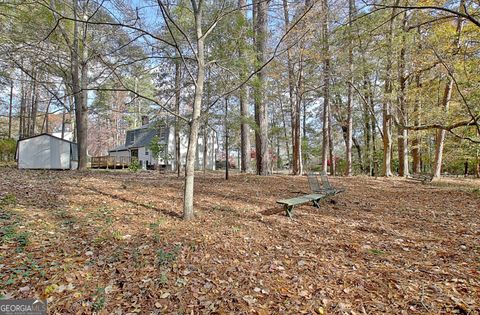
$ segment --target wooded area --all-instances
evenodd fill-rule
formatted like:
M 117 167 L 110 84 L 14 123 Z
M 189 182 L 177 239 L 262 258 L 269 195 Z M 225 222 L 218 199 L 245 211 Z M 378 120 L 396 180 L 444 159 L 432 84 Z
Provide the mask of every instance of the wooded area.
M 298 230 L 285 257 L 276 256 L 272 268 L 329 259 L 335 254 L 331 243 L 328 255 L 307 254 L 323 246 L 324 229 L 335 230 L 335 235 L 348 236 L 347 240 L 333 240 L 350 264 L 340 267 L 368 274 L 368 259 L 386 257 L 387 269 L 375 275 L 393 280 L 374 294 L 358 277 L 334 293 L 325 291 L 303 273 L 280 276 L 274 299 L 257 283 L 253 294 L 243 291 L 248 285 L 236 283 L 243 296 L 232 298 L 227 307 L 201 300 L 192 309 L 208 312 L 248 312 L 235 304 L 242 303 L 258 313 L 389 313 L 417 311 L 426 313 L 479 312 L 478 267 L 478 199 L 480 162 L 480 3 L 474 0 L 430 1 L 384 0 L 177 0 L 173 1 L 73 0 L 0 1 L 0 199 L 1 245 L 8 251 L 14 247 L 22 220 L 34 220 L 35 214 L 28 213 L 22 180 L 36 189 L 42 198 L 57 191 L 67 216 L 52 219 L 51 209 L 62 211 L 53 201 L 38 200 L 38 216 L 49 223 L 83 217 L 71 210 L 88 206 L 91 198 L 106 197 L 107 208 L 116 213 L 108 218 L 122 222 L 123 208 L 135 205 L 137 215 L 142 210 L 169 211 L 167 246 L 162 249 L 163 268 L 174 268 L 172 257 L 183 256 L 187 275 L 193 271 L 195 250 L 187 247 L 196 242 L 196 236 L 188 236 L 188 224 L 172 230 L 180 217 L 213 237 L 222 238 L 215 230 L 226 219 L 236 229 L 232 213 L 242 224 L 263 222 L 277 200 L 312 201 L 320 210 L 299 206 L 300 216 L 290 221 Z M 422 272 L 412 255 L 406 268 L 393 256 L 404 248 L 404 241 L 431 249 L 422 267 L 431 275 L 448 274 L 464 281 L 465 287 L 450 290 L 434 280 L 431 286 L 420 284 L 425 278 L 415 278 L 412 291 L 401 283 L 409 277 L 404 268 Z M 20 150 L 16 142 L 47 133 L 43 145 L 44 161 L 61 160 L 66 173 L 14 170 Z M 303 174 L 324 173 L 348 190 L 339 196 L 312 196 Z M 274 241 L 276 224 L 280 224 L 281 238 L 288 239 L 289 222 L 275 217 L 264 227 L 255 227 L 241 235 L 248 244 L 257 233 L 266 237 L 267 250 L 284 246 Z M 180 305 L 185 312 L 192 307 L 174 299 L 173 292 L 164 289 L 168 303 L 155 304 L 137 297 L 137 303 L 167 312 Z M 18 284 L 3 270 L 5 257 L 0 255 L 0 279 L 11 283 L 0 286 L 0 295 L 8 295 Z M 293 297 L 286 279 L 300 283 L 295 297 L 303 302 L 279 305 L 281 297 Z M 350 229 L 376 237 L 375 243 L 358 244 Z M 127 240 L 121 237 L 135 234 L 122 225 L 122 235 L 106 241 L 109 247 Z M 226 283 L 210 280 L 200 284 L 212 292 Z M 60 138 L 68 142 L 62 157 L 52 143 Z M 62 188 L 62 184 L 78 185 L 78 199 Z M 352 285 L 370 300 L 358 305 Z M 401 229 L 395 233 L 395 217 L 387 211 L 394 211 L 402 217 Z M 101 293 L 82 306 L 93 312 Z M 173 204 L 163 207 L 164 193 L 177 196 Z M 447 210 L 438 205 L 430 214 L 428 205 L 442 201 L 450 205 Z M 388 267 L 404 276 L 402 280 L 388 278 Z M 147 196 L 137 185 L 152 186 L 158 188 Z M 76 240 L 68 254 L 83 255 Z M 443 228 L 458 242 L 447 246 Z M 323 224 L 318 214 L 337 216 Z M 447 192 L 455 194 L 458 208 L 451 204 Z M 459 266 L 437 266 L 450 263 L 447 257 L 454 257 Z M 405 296 L 423 294 L 403 303 L 399 291 Z M 170 285 L 188 287 L 170 280 L 154 288 Z M 228 239 L 225 246 L 239 246 L 235 237 Z M 56 311 L 68 309 L 67 304 L 55 302 Z M 243 258 L 232 254 L 227 260 L 232 264 Z M 147 237 L 158 237 L 159 223 Z M 61 229 L 70 231 L 76 224 L 61 224 Z M 142 251 L 126 255 L 135 261 Z M 117 191 L 103 191 L 100 182 Z M 232 210 L 218 210 L 233 201 Z M 173 231 L 187 234 L 174 240 Z M 244 252 L 268 260 L 261 249 L 261 254 Z M 426 231 L 420 233 L 421 225 L 416 219 L 424 221 Z M 160 281 L 134 276 L 137 281 Z M 343 291 L 350 302 L 341 303 Z M 121 284 L 102 283 L 119 289 Z M 210 221 L 204 211 L 214 212 Z M 364 218 L 361 211 L 374 211 Z M 393 237 L 384 245 L 382 237 Z M 151 203 L 136 199 L 153 198 Z M 226 179 L 220 184 L 220 171 Z M 152 248 L 162 242 L 154 239 Z M 200 292 L 189 292 L 197 299 Z M 221 289 L 212 295 L 226 294 Z M 46 242 L 43 236 L 34 242 Z

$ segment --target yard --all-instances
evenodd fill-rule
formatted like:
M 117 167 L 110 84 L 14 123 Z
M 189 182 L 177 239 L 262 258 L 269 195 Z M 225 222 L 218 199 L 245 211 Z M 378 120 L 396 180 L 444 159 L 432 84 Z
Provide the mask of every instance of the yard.
M 260 314 L 480 314 L 480 184 L 478 180 L 451 179 L 427 185 L 402 179 L 356 177 L 350 178 L 334 177 L 330 179 L 336 187 L 346 188 L 345 192 L 321 203 L 320 210 L 307 205 L 295 208 L 293 219 L 287 218 L 275 201 L 309 191 L 306 177 L 278 176 L 261 177 L 235 174 L 226 182 L 221 173 L 197 173 L 195 191 L 196 219 L 190 222 L 181 221 L 183 179 L 154 172 L 117 172 L 23 171 L 2 167 L 0 176 L 0 296 L 19 298 L 48 298 L 50 313 L 153 314 L 203 314 L 207 313 Z

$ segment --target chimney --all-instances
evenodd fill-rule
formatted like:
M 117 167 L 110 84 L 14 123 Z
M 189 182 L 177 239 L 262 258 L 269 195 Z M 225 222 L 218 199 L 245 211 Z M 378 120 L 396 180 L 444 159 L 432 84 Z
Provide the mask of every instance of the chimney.
M 149 124 L 149 120 L 148 116 L 142 116 L 141 119 L 142 122 L 142 126 L 148 125 Z

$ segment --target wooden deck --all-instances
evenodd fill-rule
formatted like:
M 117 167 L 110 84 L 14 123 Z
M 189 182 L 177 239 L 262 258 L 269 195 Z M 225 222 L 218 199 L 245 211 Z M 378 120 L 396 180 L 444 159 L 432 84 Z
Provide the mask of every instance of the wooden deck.
M 100 156 L 96 157 L 92 157 L 91 160 L 91 166 L 89 166 L 93 169 L 121 169 L 126 168 L 130 165 L 131 159 L 130 157 L 118 156 Z

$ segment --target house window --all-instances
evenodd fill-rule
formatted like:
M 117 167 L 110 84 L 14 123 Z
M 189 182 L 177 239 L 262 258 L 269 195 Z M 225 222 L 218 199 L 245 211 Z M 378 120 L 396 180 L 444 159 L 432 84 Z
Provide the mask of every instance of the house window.
M 149 156 L 147 155 L 149 155 L 149 151 L 147 149 L 145 152 L 145 155 Z

